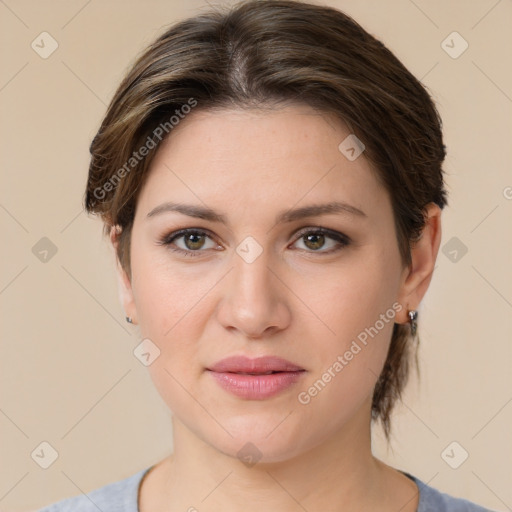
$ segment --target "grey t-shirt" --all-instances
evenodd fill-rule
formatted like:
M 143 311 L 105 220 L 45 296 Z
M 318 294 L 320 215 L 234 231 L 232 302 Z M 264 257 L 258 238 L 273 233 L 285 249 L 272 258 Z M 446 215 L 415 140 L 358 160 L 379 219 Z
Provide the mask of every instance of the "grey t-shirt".
M 85 494 L 64 499 L 42 508 L 38 512 L 139 512 L 138 503 L 139 486 L 144 476 L 153 466 L 140 471 L 125 479 L 109 484 Z M 456 498 L 432 488 L 408 473 L 402 471 L 402 473 L 414 481 L 419 488 L 419 504 L 417 512 L 494 512 L 464 499 Z

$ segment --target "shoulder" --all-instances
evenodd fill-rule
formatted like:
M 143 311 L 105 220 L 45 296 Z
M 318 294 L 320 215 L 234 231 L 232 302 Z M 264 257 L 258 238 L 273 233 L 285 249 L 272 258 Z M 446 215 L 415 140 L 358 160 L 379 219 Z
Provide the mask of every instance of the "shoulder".
M 494 512 L 490 510 L 479 505 L 464 499 L 451 496 L 436 489 L 426 484 L 419 479 L 407 473 L 402 471 L 403 473 L 414 481 L 418 487 L 420 496 L 417 512 Z
M 103 512 L 138 512 L 138 497 L 139 485 L 144 475 L 151 468 L 146 468 L 127 478 L 111 483 L 87 493 L 64 499 L 49 505 L 36 512 L 98 512 L 99 509 Z

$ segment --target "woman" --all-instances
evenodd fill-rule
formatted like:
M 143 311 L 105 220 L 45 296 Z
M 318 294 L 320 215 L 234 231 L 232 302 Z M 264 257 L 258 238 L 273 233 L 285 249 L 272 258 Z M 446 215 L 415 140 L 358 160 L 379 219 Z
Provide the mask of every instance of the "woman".
M 439 115 L 427 91 L 387 49 L 345 14 L 331 8 L 290 1 L 248 1 L 226 12 L 212 11 L 171 27 L 143 53 L 120 85 L 91 147 L 91 161 L 85 201 L 87 211 L 101 216 L 117 254 L 120 289 L 127 321 L 139 326 L 143 340 L 140 353 L 161 396 L 173 414 L 174 454 L 126 479 L 49 506 L 45 511 L 120 510 L 132 512 L 264 510 L 281 511 L 484 511 L 477 505 L 439 492 L 408 473 L 394 469 L 372 456 L 371 423 L 379 419 L 389 439 L 391 412 L 406 383 L 417 340 L 418 308 L 430 284 L 441 238 L 441 211 L 447 202 L 442 167 L 445 154 Z

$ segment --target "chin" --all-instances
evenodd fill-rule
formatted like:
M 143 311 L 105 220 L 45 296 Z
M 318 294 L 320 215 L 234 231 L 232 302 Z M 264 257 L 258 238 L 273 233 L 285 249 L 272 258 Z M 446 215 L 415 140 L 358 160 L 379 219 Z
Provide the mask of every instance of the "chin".
M 218 418 L 219 422 L 234 436 L 232 437 L 223 430 L 221 436 L 211 436 L 212 432 L 204 433 L 203 439 L 215 449 L 233 458 L 237 458 L 249 468 L 256 463 L 262 464 L 267 463 L 277 463 L 286 461 L 298 455 L 315 444 L 311 437 L 312 430 L 308 429 L 307 434 L 308 438 L 304 437 L 306 432 L 303 426 L 296 424 L 297 418 L 292 419 L 294 415 L 282 420 L 288 416 L 281 413 L 277 420 L 275 414 L 263 418 L 253 413 L 250 417 L 237 417 L 234 421 Z
M 275 442 L 271 442 L 267 439 L 255 439 L 250 437 L 244 440 L 231 440 L 231 442 L 215 446 L 213 447 L 228 456 L 238 459 L 243 464 L 248 467 L 252 467 L 256 464 L 260 465 L 267 464 L 274 464 L 287 461 L 299 454 L 296 443 L 291 443 Z

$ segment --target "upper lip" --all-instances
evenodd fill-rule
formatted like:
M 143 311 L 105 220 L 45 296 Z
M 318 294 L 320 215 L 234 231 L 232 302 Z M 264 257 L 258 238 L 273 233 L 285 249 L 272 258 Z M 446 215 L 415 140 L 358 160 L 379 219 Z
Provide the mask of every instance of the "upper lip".
M 255 358 L 251 358 L 244 356 L 232 356 L 216 362 L 213 366 L 211 366 L 206 369 L 216 372 L 247 373 L 262 374 L 270 372 L 300 371 L 304 369 L 282 358 L 275 356 L 266 356 Z

